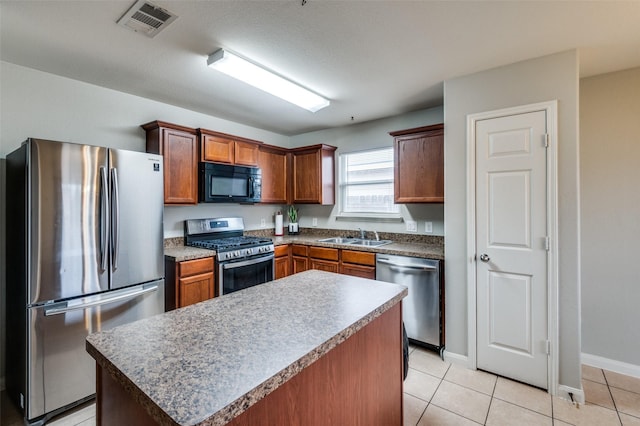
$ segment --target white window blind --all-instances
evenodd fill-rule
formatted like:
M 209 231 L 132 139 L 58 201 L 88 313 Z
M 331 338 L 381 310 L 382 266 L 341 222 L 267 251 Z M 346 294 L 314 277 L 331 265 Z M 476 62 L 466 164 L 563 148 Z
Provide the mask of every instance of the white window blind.
M 398 216 L 400 207 L 393 202 L 394 196 L 394 172 L 393 147 L 388 148 L 340 154 L 340 173 L 339 177 L 340 189 L 341 214 L 356 214 L 360 213 Z

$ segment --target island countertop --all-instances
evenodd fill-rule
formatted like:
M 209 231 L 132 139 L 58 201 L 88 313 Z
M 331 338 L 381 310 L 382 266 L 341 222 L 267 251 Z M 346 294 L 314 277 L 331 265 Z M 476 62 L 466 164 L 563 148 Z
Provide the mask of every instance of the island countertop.
M 87 350 L 106 371 L 160 424 L 197 425 L 219 425 L 227 423 L 399 302 L 408 293 L 404 286 L 315 270 L 311 270 L 106 331 L 88 335 Z

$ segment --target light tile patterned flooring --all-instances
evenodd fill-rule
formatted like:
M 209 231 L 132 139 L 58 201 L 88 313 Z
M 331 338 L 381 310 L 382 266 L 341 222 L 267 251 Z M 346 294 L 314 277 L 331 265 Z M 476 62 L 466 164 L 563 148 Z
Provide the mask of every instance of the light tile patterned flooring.
M 627 376 L 587 366 L 582 367 L 583 382 L 587 403 L 578 408 L 565 400 L 551 397 L 544 391 L 481 371 L 474 371 L 442 361 L 435 353 L 411 346 L 410 351 L 410 370 L 404 385 L 404 426 L 416 426 L 433 425 L 440 426 L 515 425 L 538 426 L 595 425 L 640 426 L 640 379 Z M 49 423 L 50 426 L 95 426 L 95 404 L 90 404 Z M 13 422 L 5 418 L 7 401 L 3 399 L 2 425 L 22 425 L 21 421 Z
M 578 407 L 560 398 L 553 398 L 545 391 L 484 372 L 469 370 L 461 366 L 444 362 L 435 353 L 411 346 L 409 374 L 404 384 L 404 426 L 442 425 L 506 425 L 547 426 L 555 425 L 640 426 L 640 379 L 587 366 L 582 366 L 583 384 L 587 403 Z

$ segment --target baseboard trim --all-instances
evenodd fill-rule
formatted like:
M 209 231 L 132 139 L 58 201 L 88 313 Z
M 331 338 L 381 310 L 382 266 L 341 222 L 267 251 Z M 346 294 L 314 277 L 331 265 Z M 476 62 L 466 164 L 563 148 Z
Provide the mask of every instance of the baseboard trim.
M 585 395 L 583 390 L 574 388 L 564 385 L 558 385 L 558 392 L 557 397 L 579 404 L 585 404 Z
M 461 365 L 467 368 L 469 368 L 468 362 L 468 357 L 465 355 L 463 355 L 451 352 L 450 352 L 446 350 L 444 351 L 443 352 L 443 357 L 446 362 L 451 362 L 449 363 Z
M 581 353 L 581 363 L 587 365 L 594 367 L 599 368 L 629 376 L 640 378 L 640 365 L 636 365 L 620 361 L 614 360 L 591 354 Z

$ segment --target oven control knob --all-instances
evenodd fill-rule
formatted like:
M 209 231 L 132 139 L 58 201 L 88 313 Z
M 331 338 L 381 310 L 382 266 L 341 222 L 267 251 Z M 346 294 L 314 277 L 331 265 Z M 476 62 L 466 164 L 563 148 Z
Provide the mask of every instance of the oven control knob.
M 247 255 L 251 255 L 252 254 L 252 250 L 253 249 L 249 248 L 247 250 Z

